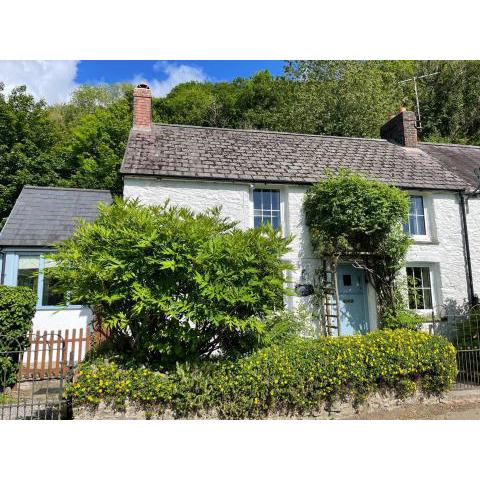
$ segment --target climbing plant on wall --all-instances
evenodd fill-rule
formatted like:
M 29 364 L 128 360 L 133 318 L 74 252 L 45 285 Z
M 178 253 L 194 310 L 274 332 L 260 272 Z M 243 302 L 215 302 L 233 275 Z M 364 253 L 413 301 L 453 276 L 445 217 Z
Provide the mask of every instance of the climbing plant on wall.
M 336 174 L 328 173 L 326 178 L 311 186 L 307 192 L 304 203 L 307 224 L 309 228 L 313 247 L 315 252 L 319 258 L 328 258 L 334 268 L 340 260 L 348 260 L 354 262 L 357 267 L 364 269 L 377 294 L 380 314 L 396 309 L 399 301 L 394 287 L 397 273 L 401 267 L 411 239 L 402 231 L 402 224 L 407 220 L 409 204 L 407 194 L 394 186 L 371 180 L 347 170 L 341 170 Z

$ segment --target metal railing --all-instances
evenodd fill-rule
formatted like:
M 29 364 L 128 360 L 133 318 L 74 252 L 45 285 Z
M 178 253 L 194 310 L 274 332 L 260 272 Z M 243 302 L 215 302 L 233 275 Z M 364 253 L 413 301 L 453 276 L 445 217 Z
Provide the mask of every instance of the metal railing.
M 9 345 L 4 337 L 0 337 L 0 419 L 21 419 L 25 420 L 36 419 L 59 419 L 68 417 L 68 404 L 63 397 L 63 388 L 65 379 L 69 371 L 69 363 L 73 364 L 73 357 L 68 361 L 63 336 L 53 333 L 30 337 L 30 345 L 24 346 L 17 341 L 12 345 L 9 339 Z
M 445 336 L 455 347 L 457 351 L 457 361 L 458 373 L 455 389 L 465 389 L 480 388 L 480 306 L 478 305 L 467 310 L 462 310 L 451 313 L 443 313 L 434 316 L 432 321 L 429 325 L 430 334 Z

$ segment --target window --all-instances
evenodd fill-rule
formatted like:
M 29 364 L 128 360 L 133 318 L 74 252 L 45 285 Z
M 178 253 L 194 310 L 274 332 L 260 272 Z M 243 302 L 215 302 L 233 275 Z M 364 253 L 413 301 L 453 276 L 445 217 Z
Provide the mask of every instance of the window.
M 257 227 L 263 224 L 270 223 L 275 228 L 279 228 L 281 223 L 280 218 L 280 191 L 268 189 L 255 189 L 253 193 L 254 209 L 254 227 Z
M 407 267 L 407 276 L 408 294 L 409 308 L 417 310 L 428 310 L 433 308 L 432 291 L 431 276 L 429 267 Z
M 57 291 L 55 287 L 55 282 L 45 274 L 44 269 L 52 266 L 51 261 L 46 259 L 39 254 L 18 254 L 17 286 L 25 286 L 33 289 L 37 294 L 37 306 L 58 306 L 64 303 L 64 295 Z
M 404 231 L 412 236 L 417 235 L 426 235 L 425 211 L 424 209 L 423 196 L 409 196 L 409 208 L 408 223 L 404 224 Z

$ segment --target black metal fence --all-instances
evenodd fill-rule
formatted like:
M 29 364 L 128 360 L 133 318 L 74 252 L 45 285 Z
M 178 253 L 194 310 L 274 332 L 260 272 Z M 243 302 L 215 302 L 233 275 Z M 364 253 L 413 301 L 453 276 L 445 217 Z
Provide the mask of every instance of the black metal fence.
M 31 339 L 30 345 L 24 348 L 19 344 L 5 346 L 5 339 L 0 338 L 0 363 L 0 419 L 21 419 L 25 420 L 36 419 L 56 419 L 69 418 L 70 414 L 68 402 L 63 398 L 63 388 L 65 379 L 70 369 L 64 340 L 62 336 L 51 332 L 50 334 L 38 335 Z
M 477 305 L 469 310 L 462 312 L 436 316 L 429 325 L 430 333 L 444 336 L 450 340 L 457 350 L 457 360 L 458 374 L 455 389 L 471 389 L 480 387 L 480 306 Z

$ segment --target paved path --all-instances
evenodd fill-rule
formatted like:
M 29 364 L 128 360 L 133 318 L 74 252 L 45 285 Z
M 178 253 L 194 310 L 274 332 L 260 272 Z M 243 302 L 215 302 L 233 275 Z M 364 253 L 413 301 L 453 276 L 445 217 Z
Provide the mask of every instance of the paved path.
M 393 409 L 388 411 L 380 412 L 373 412 L 365 413 L 348 418 L 348 419 L 363 420 L 410 420 L 414 419 L 425 420 L 480 420 L 480 402 L 472 402 L 474 403 L 456 404 L 442 403 L 427 405 L 410 405 Z

